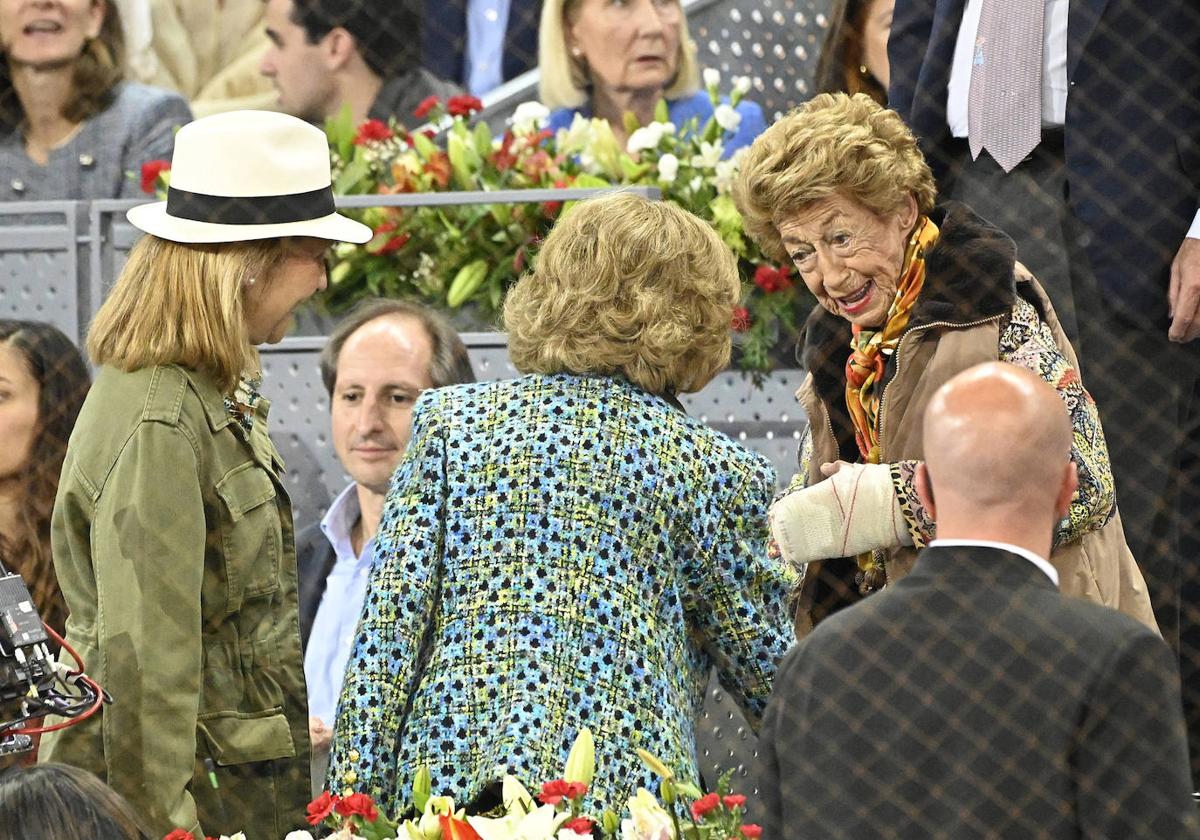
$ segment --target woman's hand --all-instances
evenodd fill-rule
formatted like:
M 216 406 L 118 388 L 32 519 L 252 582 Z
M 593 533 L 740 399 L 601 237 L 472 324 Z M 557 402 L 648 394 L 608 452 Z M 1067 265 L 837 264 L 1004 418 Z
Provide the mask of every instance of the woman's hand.
M 892 548 L 913 543 L 895 492 L 888 465 L 867 465 L 837 461 L 820 465 L 820 471 L 829 479 L 778 499 L 770 510 L 770 523 L 772 534 L 784 559 L 794 564 L 852 555 L 879 548 Z

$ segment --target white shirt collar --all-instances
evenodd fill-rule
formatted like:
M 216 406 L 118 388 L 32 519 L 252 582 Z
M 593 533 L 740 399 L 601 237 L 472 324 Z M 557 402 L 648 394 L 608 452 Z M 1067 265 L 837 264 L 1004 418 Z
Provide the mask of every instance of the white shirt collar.
M 1057 588 L 1059 585 L 1059 576 L 1057 570 L 1047 560 L 1028 550 L 1008 543 L 986 540 L 960 539 L 936 539 L 929 543 L 929 548 L 940 547 L 981 547 L 994 548 L 1018 555 L 1026 559 L 1047 575 Z
M 361 516 L 361 510 L 357 494 L 357 483 L 351 482 L 334 500 L 321 520 L 320 528 L 330 543 L 339 559 L 345 556 L 354 556 L 351 538 L 352 529 Z

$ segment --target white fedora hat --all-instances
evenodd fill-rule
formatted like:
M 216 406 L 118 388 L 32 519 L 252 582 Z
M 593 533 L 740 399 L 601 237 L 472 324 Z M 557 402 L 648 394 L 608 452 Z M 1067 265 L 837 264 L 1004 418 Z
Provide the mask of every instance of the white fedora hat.
M 293 116 L 267 111 L 232 111 L 202 118 L 183 126 L 176 135 L 167 201 L 132 207 L 126 216 L 136 228 L 160 238 L 183 243 L 218 243 L 292 236 L 305 236 L 364 244 L 373 236 L 370 228 L 335 212 L 328 142 L 323 131 Z

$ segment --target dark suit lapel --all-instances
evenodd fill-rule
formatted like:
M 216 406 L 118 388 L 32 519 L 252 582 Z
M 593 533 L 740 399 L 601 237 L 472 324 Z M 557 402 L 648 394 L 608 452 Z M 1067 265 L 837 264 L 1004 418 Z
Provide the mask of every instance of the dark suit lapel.
M 1072 79 L 1083 52 L 1102 16 L 1108 0 L 1071 0 L 1068 14 L 1067 43 L 1067 79 Z

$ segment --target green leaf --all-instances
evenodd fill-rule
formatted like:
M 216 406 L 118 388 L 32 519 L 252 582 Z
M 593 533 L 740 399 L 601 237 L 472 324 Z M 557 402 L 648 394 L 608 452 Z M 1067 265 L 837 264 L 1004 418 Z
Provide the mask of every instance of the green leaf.
M 485 159 L 492 151 L 492 147 L 493 139 L 489 128 L 486 122 L 481 121 L 476 124 L 473 135 L 475 150 L 478 155 L 481 159 Z
M 657 122 L 670 122 L 669 107 L 665 98 L 661 98 L 656 104 L 654 117 Z
M 624 176 L 625 183 L 638 183 L 652 168 L 651 163 L 634 163 L 632 159 L 623 155 L 621 159 Z
M 335 194 L 344 195 L 353 194 L 359 184 L 370 176 L 370 166 L 360 155 L 355 155 L 350 161 L 341 174 L 334 185 Z
M 335 117 L 326 118 L 325 131 L 331 143 L 336 149 L 340 158 L 344 160 L 349 159 L 354 149 L 353 142 L 356 133 L 356 129 L 353 119 L 350 106 L 347 102 Z
M 474 189 L 476 185 L 473 170 L 472 162 L 479 160 L 473 149 L 461 135 L 461 133 L 452 131 L 447 138 L 447 151 L 456 183 L 459 188 L 465 190 Z
M 438 149 L 431 139 L 422 132 L 417 132 L 410 135 L 415 149 L 423 161 L 428 161 Z
M 632 111 L 625 111 L 623 118 L 623 124 L 626 134 L 631 134 L 641 126 L 640 122 L 636 116 Z
M 419 813 L 423 812 L 428 801 L 431 795 L 431 777 L 427 765 L 421 765 L 418 769 L 414 777 L 412 788 L 412 799 L 415 810 Z

